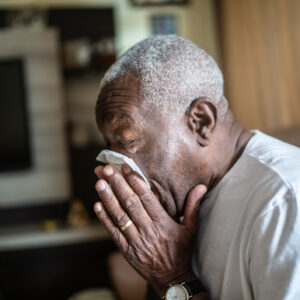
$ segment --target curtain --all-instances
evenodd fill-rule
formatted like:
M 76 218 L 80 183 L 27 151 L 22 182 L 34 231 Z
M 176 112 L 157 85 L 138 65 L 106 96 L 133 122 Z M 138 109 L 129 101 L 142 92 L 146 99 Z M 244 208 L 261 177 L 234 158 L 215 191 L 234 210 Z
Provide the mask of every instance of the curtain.
M 225 92 L 236 119 L 249 129 L 274 130 L 274 129 L 300 126 L 300 0 L 218 0 L 218 8 L 225 82 Z

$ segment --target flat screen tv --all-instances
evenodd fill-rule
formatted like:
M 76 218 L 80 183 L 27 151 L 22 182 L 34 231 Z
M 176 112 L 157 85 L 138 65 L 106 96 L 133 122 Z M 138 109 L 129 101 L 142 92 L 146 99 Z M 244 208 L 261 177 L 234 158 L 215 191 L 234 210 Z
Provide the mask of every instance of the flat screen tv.
M 0 112 L 0 171 L 15 171 L 30 168 L 32 164 L 31 157 L 28 115 L 27 108 L 24 72 L 24 68 L 22 59 L 17 58 L 13 59 L 0 60 L 0 100 L 1 98 Z
M 57 30 L 6 29 L 0 31 L 0 164 L 0 219 L 2 211 L 23 207 L 40 206 L 57 203 L 66 203 L 71 196 L 70 179 L 65 132 L 63 85 L 60 71 L 59 54 L 59 42 Z

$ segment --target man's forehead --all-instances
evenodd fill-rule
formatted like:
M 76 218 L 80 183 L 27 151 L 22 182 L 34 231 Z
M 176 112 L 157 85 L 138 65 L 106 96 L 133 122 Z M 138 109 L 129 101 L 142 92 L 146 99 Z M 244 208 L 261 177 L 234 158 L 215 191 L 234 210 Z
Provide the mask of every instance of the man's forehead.
M 136 117 L 140 112 L 141 105 L 141 101 L 137 95 L 130 90 L 120 89 L 112 89 L 100 94 L 99 96 L 96 107 L 97 118 L 101 118 L 102 122 L 107 116 L 116 115 L 123 115 L 129 117 Z
M 127 73 L 116 79 L 112 81 L 102 88 L 98 97 L 96 110 L 97 108 L 101 111 L 107 107 L 105 106 L 111 106 L 113 107 L 119 104 L 126 105 L 138 105 L 141 101 L 139 94 L 139 86 L 137 78 L 134 73 L 128 71 Z
M 96 108 L 97 122 L 99 125 L 103 122 L 113 118 L 117 118 L 121 116 L 128 118 L 139 119 L 139 117 L 142 113 L 142 107 L 145 101 L 140 97 L 139 90 L 139 84 L 137 78 L 134 73 L 128 71 L 127 73 L 118 78 L 102 88 L 98 97 Z
M 111 82 L 102 88 L 97 101 L 96 110 L 96 114 L 98 126 L 102 127 L 103 123 L 114 123 L 118 122 L 120 123 L 133 125 L 134 123 L 146 126 L 150 121 L 152 113 L 155 111 L 155 107 L 143 98 L 140 93 L 139 82 L 135 73 L 129 71 L 126 74 Z
M 127 72 L 115 79 L 114 79 L 107 83 L 102 88 L 101 93 L 106 91 L 115 89 L 120 90 L 127 90 L 137 95 L 139 95 L 140 89 L 140 82 L 138 77 L 135 71 L 131 70 L 128 70 Z
M 143 117 L 142 106 L 142 102 L 137 95 L 130 90 L 126 89 L 113 88 L 112 90 L 107 90 L 103 93 L 99 97 L 96 109 L 97 111 L 97 122 L 100 130 L 104 133 L 103 131 L 117 134 L 122 132 L 123 134 L 127 130 L 135 130 L 140 127 L 144 126 L 145 119 Z

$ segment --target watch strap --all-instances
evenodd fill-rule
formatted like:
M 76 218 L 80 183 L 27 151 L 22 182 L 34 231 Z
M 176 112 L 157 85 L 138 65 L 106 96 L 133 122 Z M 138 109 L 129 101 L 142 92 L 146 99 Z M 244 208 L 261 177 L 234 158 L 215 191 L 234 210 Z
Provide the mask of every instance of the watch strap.
M 202 284 L 199 280 L 195 280 L 188 282 L 184 282 L 182 285 L 186 288 L 190 296 L 193 296 L 201 292 L 204 292 L 205 290 Z
M 195 280 L 193 281 L 188 282 L 184 282 L 181 284 L 177 284 L 178 285 L 180 285 L 184 287 L 188 293 L 189 297 L 190 298 L 195 295 L 201 292 L 205 292 L 205 289 L 201 282 L 199 280 Z M 160 298 L 162 299 L 166 299 L 166 295 Z M 175 284 L 169 287 L 176 286 L 177 285 Z

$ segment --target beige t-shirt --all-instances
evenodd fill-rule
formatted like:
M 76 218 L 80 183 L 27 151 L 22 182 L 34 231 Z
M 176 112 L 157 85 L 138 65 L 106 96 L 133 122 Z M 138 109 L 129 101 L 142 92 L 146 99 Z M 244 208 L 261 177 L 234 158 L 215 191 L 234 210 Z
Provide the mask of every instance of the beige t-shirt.
M 214 189 L 210 191 L 201 205 L 199 216 L 199 230 L 192 260 L 192 266 L 195 273 L 208 290 L 212 299 L 225 300 L 257 299 L 266 300 L 300 299 L 300 148 L 292 146 L 255 130 L 244 151 L 240 158 Z

